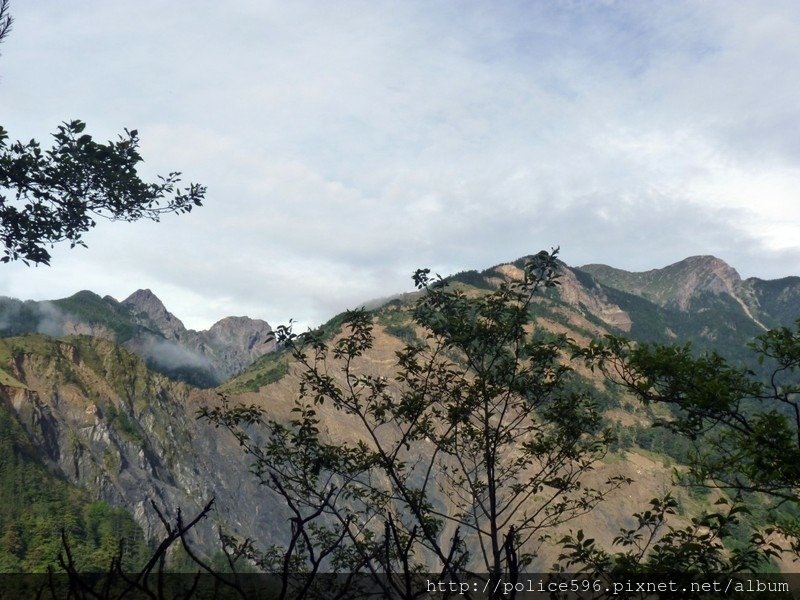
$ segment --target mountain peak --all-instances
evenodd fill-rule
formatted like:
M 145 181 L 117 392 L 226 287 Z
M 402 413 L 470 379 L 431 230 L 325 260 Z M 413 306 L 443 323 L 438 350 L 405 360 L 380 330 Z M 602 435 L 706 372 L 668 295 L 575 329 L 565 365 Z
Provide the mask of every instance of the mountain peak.
M 209 338 L 218 344 L 233 346 L 251 351 L 255 349 L 256 352 L 263 353 L 274 349 L 276 344 L 272 335 L 272 329 L 266 321 L 244 317 L 231 316 L 224 318 L 212 325 L 208 332 Z
M 180 320 L 167 310 L 162 301 L 149 289 L 139 289 L 132 294 L 120 303 L 130 309 L 133 314 L 138 317 L 144 316 L 160 331 L 168 338 L 178 337 L 187 330 Z
M 688 257 L 677 263 L 665 267 L 665 269 L 681 266 L 697 269 L 705 269 L 717 272 L 726 276 L 733 275 L 738 279 L 741 279 L 735 269 L 723 260 L 712 255 L 698 255 Z
M 579 269 L 590 274 L 601 283 L 648 299 L 662 306 L 669 304 L 676 305 L 683 310 L 687 310 L 692 300 L 700 294 L 707 292 L 717 295 L 726 294 L 736 297 L 736 292 L 742 281 L 737 271 L 721 259 L 711 255 L 700 255 L 688 257 L 665 267 L 641 272 L 630 272 L 599 264 L 584 265 Z
M 90 290 L 81 290 L 63 300 L 73 301 L 96 302 L 102 298 L 96 293 Z
M 687 308 L 689 302 L 692 297 L 702 292 L 710 292 L 716 295 L 725 293 L 736 297 L 736 290 L 741 282 L 741 278 L 738 272 L 724 261 L 716 257 L 707 255 L 689 257 L 673 265 L 668 266 L 661 270 L 676 286 L 674 294 L 676 303 L 683 309 Z
M 149 288 L 138 289 L 121 302 L 130 306 L 157 305 L 163 308 L 164 306 L 162 302 Z

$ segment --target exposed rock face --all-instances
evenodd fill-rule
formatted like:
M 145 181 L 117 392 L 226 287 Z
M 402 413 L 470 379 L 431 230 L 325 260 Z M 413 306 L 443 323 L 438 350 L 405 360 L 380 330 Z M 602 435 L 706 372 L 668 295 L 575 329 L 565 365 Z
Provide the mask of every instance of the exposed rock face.
M 213 393 L 196 390 L 151 373 L 138 358 L 108 341 L 82 337 L 63 340 L 37 338 L 27 351 L 15 354 L 15 361 L 0 366 L 11 371 L 13 379 L 0 386 L 0 402 L 12 407 L 46 462 L 72 482 L 90 491 L 94 497 L 128 509 L 149 537 L 160 538 L 165 532 L 150 500 L 173 520 L 179 507 L 186 516 L 195 514 L 210 499 L 215 497 L 215 512 L 195 529 L 196 539 L 208 554 L 220 549 L 215 522 L 220 522 L 230 532 L 259 539 L 273 539 L 285 523 L 268 490 L 256 482 L 236 440 L 223 430 L 215 429 L 196 419 L 195 410 L 199 404 L 215 401 Z
M 582 313 L 589 313 L 611 326 L 626 332 L 630 331 L 632 322 L 629 314 L 614 303 L 610 302 L 602 287 L 594 283 L 588 286 L 578 280 L 574 271 L 562 263 L 559 279 L 558 293 L 562 301 Z M 524 276 L 524 270 L 513 264 L 502 264 L 491 269 L 491 281 L 498 285 L 503 279 L 512 279 L 521 280 Z
M 262 320 L 252 319 L 248 317 L 227 317 L 214 324 L 208 331 L 204 333 L 209 347 L 215 349 L 219 362 L 229 366 L 229 375 L 240 371 L 261 356 L 275 349 L 276 344 L 269 324 Z
M 63 328 L 57 333 L 60 335 L 85 335 L 110 340 L 115 340 L 115 333 L 102 325 L 94 325 L 86 322 L 65 320 L 61 326 Z
M 697 256 L 688 258 L 672 266 L 677 276 L 671 277 L 677 284 L 672 296 L 676 304 L 683 309 L 687 309 L 692 299 L 701 292 L 710 292 L 716 295 L 725 294 L 736 295 L 736 290 L 741 282 L 741 278 L 736 270 L 723 261 L 712 256 Z
M 626 332 L 630 331 L 632 323 L 630 315 L 620 307 L 610 301 L 601 287 L 596 285 L 588 289 L 580 283 L 571 269 L 565 267 L 561 274 L 559 292 L 563 301 L 581 310 L 586 310 L 611 326 Z
M 148 289 L 139 289 L 120 303 L 129 309 L 135 318 L 139 319 L 155 327 L 165 338 L 179 340 L 186 334 L 186 328 L 180 320 L 168 311 L 160 299 Z

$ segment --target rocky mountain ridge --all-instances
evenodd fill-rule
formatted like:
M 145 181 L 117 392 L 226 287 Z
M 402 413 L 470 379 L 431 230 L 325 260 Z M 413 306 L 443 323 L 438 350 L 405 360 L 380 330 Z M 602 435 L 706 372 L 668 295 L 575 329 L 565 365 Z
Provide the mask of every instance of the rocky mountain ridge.
M 590 275 L 601 284 L 644 298 L 664 308 L 676 308 L 685 313 L 706 309 L 710 299 L 728 298 L 734 301 L 745 315 L 762 330 L 796 320 L 800 317 L 800 277 L 790 277 L 774 280 L 754 278 L 743 279 L 735 269 L 722 260 L 713 256 L 693 256 L 668 266 L 643 272 L 630 272 L 599 264 L 585 265 L 577 268 Z
M 180 339 L 181 335 L 187 331 L 184 325 L 180 320 L 167 310 L 162 301 L 149 289 L 138 289 L 119 304 L 128 308 L 136 318 L 149 325 L 153 326 L 168 339 Z
M 109 296 L 101 297 L 91 291 L 81 291 L 68 298 L 46 302 L 21 301 L 7 298 L 0 299 L 0 337 L 30 333 L 44 333 L 52 336 L 75 335 L 88 335 L 117 342 L 145 359 L 150 367 L 173 378 L 202 387 L 213 387 L 240 371 L 264 354 L 274 350 L 275 344 L 271 335 L 272 329 L 266 321 L 244 317 L 225 317 L 205 331 L 190 330 L 174 315 L 168 311 L 161 300 L 150 289 L 140 289 L 121 302 Z
M 720 259 L 712 256 L 693 256 L 668 266 L 643 272 L 630 272 L 604 265 L 596 264 L 585 265 L 577 268 L 590 274 L 602 283 L 646 298 L 662 306 L 673 304 L 683 310 L 687 310 L 693 298 L 703 292 L 734 294 L 742 280 L 737 271 Z

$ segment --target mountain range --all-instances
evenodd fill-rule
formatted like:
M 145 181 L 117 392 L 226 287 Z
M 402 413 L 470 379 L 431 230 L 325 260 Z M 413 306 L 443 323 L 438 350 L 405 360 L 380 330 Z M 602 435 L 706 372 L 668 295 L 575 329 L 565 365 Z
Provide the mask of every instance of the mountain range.
M 109 296 L 102 297 L 90 291 L 81 291 L 67 298 L 44 302 L 24 301 L 8 298 L 0 298 L 0 336 L 6 337 L 31 333 L 42 333 L 55 337 L 67 335 L 83 335 L 110 340 L 130 350 L 144 359 L 150 368 L 171 378 L 204 388 L 215 387 L 246 367 L 259 357 L 275 348 L 271 327 L 266 321 L 244 317 L 225 317 L 205 331 L 190 330 L 166 308 L 159 298 L 148 289 L 139 289 L 120 302 Z
M 263 407 L 273 419 L 287 419 L 298 392 L 298 378 L 289 356 L 274 345 L 267 322 L 240 317 L 224 318 L 206 331 L 188 331 L 150 290 L 138 290 L 121 302 L 86 291 L 64 299 L 45 302 L 0 299 L 0 412 L 20 425 L 26 439 L 4 440 L 16 457 L 21 453 L 45 466 L 53 478 L 83 490 L 89 500 L 126 508 L 149 539 L 163 532 L 152 501 L 170 518 L 180 508 L 187 514 L 198 510 L 209 498 L 215 497 L 215 518 L 196 528 L 197 541 L 209 554 L 219 547 L 215 526 L 266 545 L 280 540 L 287 515 L 280 501 L 254 479 L 235 437 L 196 418 L 198 407 L 218 404 L 220 393 L 237 402 Z M 696 255 L 662 269 L 636 273 L 596 264 L 573 268 L 562 264 L 560 285 L 542 295 L 535 304 L 539 326 L 585 341 L 610 332 L 640 341 L 691 343 L 699 350 L 712 349 L 744 363 L 750 360 L 747 343 L 766 328 L 789 324 L 800 318 L 800 276 L 774 280 L 742 279 L 734 269 L 716 257 Z M 599 508 L 583 523 L 601 540 L 609 541 L 658 490 L 671 484 L 674 442 L 651 430 L 651 410 L 618 397 L 608 399 L 604 413 L 622 435 L 615 459 L 599 466 L 597 479 L 628 472 L 638 483 Z M 376 368 L 391 369 L 397 351 L 416 334 L 407 310 L 415 295 L 407 293 L 372 309 L 376 337 L 370 356 Z M 520 275 L 525 258 L 479 271 L 464 271 L 446 280 L 476 294 Z M 348 421 L 326 405 L 318 409 L 327 432 L 347 437 Z M 337 336 L 343 319 L 338 315 L 322 327 L 326 335 Z
M 704 303 L 711 298 L 732 300 L 738 304 L 744 314 L 760 327 L 766 329 L 793 321 L 800 317 L 800 277 L 790 277 L 774 280 L 764 280 L 757 278 L 742 279 L 734 269 L 723 261 L 712 256 L 693 256 L 664 268 L 641 272 L 629 272 L 604 265 L 593 264 L 580 267 L 581 271 L 589 274 L 602 285 L 642 297 L 664 308 L 676 308 L 686 313 L 699 311 L 706 307 Z

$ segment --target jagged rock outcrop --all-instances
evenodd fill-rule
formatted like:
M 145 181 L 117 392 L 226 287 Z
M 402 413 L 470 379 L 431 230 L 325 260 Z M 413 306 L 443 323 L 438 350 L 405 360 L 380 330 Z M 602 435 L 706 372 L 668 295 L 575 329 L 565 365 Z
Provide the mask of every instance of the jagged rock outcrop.
M 180 368 L 207 369 L 215 385 L 221 383 L 247 366 L 264 354 L 274 350 L 275 344 L 269 324 L 262 320 L 245 317 L 227 317 L 212 325 L 210 329 L 203 331 L 188 330 L 180 320 L 168 311 L 160 299 L 148 289 L 135 291 L 120 304 L 128 308 L 140 324 L 156 331 L 166 340 L 175 342 L 177 348 L 168 348 L 157 339 L 145 338 L 144 343 L 129 345 L 133 350 L 156 364 L 160 362 L 169 368 Z
M 167 339 L 179 340 L 186 335 L 187 330 L 180 320 L 168 311 L 160 299 L 149 289 L 140 289 L 121 302 L 121 305 L 127 307 L 136 318 L 154 328 Z
M 226 317 L 213 325 L 205 333 L 208 348 L 213 349 L 220 362 L 229 366 L 230 374 L 240 371 L 261 356 L 275 349 L 276 344 L 272 332 L 272 328 L 265 321 L 243 317 Z

